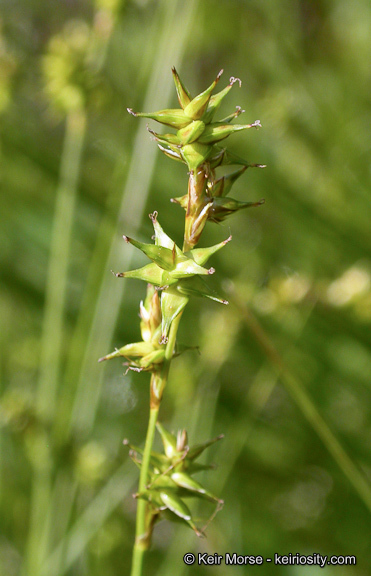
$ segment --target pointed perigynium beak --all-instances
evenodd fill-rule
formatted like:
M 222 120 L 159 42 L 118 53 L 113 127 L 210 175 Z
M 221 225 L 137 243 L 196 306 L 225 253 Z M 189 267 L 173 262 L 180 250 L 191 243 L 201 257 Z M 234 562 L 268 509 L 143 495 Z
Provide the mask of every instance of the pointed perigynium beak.
M 191 476 L 196 472 L 210 469 L 214 467 L 196 463 L 195 461 L 206 448 L 223 438 L 223 434 L 204 443 L 189 447 L 187 443 L 187 435 L 185 429 L 176 436 L 167 431 L 161 424 L 157 423 L 157 429 L 161 436 L 164 448 L 164 453 L 152 452 L 150 460 L 149 483 L 144 491 L 134 496 L 144 499 L 151 503 L 153 515 L 166 515 L 169 520 L 176 521 L 180 519 L 196 532 L 198 536 L 203 535 L 204 529 L 197 528 L 189 508 L 185 503 L 183 499 L 190 496 L 215 503 L 216 509 L 212 517 L 222 508 L 224 502 L 211 493 L 201 484 Z M 142 449 L 132 446 L 125 439 L 124 444 L 130 447 L 129 455 L 137 465 L 141 467 Z
M 161 325 L 162 321 L 161 306 L 158 292 L 153 285 L 147 285 L 147 294 L 144 302 L 140 302 L 140 325 L 143 341 L 134 343 L 128 344 L 99 359 L 100 362 L 114 358 L 121 357 L 125 357 L 128 370 L 141 371 L 149 371 L 153 372 L 159 370 L 164 360 L 165 354 L 165 347 L 161 343 Z
M 143 280 L 162 289 L 161 302 L 161 343 L 165 343 L 171 323 L 184 308 L 188 302 L 189 296 L 193 294 L 209 298 L 223 303 L 227 302 L 214 295 L 205 287 L 196 283 L 192 280 L 198 277 L 211 275 L 215 272 L 214 268 L 205 268 L 204 265 L 212 255 L 228 243 L 231 237 L 216 245 L 206 248 L 199 248 L 184 252 L 180 249 L 170 237 L 165 233 L 157 220 L 157 213 L 150 215 L 155 231 L 155 244 L 144 244 L 124 235 L 125 241 L 140 249 L 152 262 L 142 268 L 126 272 L 116 274 L 117 277 L 134 278 Z
M 233 199 L 220 197 L 222 198 L 215 198 L 212 202 L 212 206 L 209 212 L 209 220 L 213 222 L 219 223 L 232 214 L 240 210 L 252 207 L 256 207 L 264 204 L 266 200 L 262 199 L 257 202 L 241 202 Z
M 124 364 L 128 367 L 128 370 L 133 370 L 138 372 L 143 371 L 149 371 L 153 372 L 159 369 L 164 360 L 165 354 L 165 347 L 158 341 L 157 343 L 139 342 L 128 344 L 99 359 L 100 362 L 118 357 L 124 357 L 128 361 Z
M 235 83 L 242 84 L 238 78 L 231 77 L 228 85 L 218 93 L 213 92 L 221 76 L 222 70 L 208 88 L 193 98 L 181 80 L 174 67 L 173 76 L 181 109 L 166 109 L 151 113 L 135 113 L 132 109 L 128 109 L 133 116 L 147 117 L 174 129 L 175 133 L 159 134 L 149 128 L 160 149 L 167 157 L 185 163 L 189 171 L 188 197 L 175 199 L 186 209 L 184 240 L 183 249 L 189 252 L 198 243 L 207 221 L 220 222 L 238 210 L 260 204 L 255 202 L 223 201 L 213 201 L 215 197 L 226 196 L 235 180 L 250 166 L 263 167 L 259 164 L 251 164 L 218 145 L 221 142 L 236 132 L 262 127 L 259 120 L 248 124 L 235 124 L 231 123 L 245 111 L 237 106 L 234 112 L 218 122 L 214 122 L 214 115 Z M 230 175 L 217 180 L 212 172 L 219 166 L 237 164 L 242 167 Z M 148 281 L 155 282 L 157 278 L 153 269 L 147 267 L 145 271 L 148 275 Z
M 190 103 L 192 99 L 190 94 L 189 92 L 183 84 L 174 66 L 172 69 L 173 77 L 177 93 L 178 99 L 182 109 L 184 110 L 185 107 Z
M 243 202 L 232 199 L 224 198 L 230 191 L 236 180 L 245 172 L 248 167 L 256 167 L 263 168 L 266 166 L 258 164 L 248 165 L 246 164 L 234 171 L 216 180 L 210 176 L 204 192 L 203 209 L 199 215 L 205 220 L 209 220 L 213 222 L 220 222 L 233 213 L 246 208 L 259 206 L 265 203 L 264 199 L 254 202 Z M 178 204 L 187 211 L 189 204 L 189 193 L 181 197 L 171 199 L 171 201 Z M 195 221 L 195 217 L 192 222 L 193 227 L 195 227 Z
M 216 78 L 208 88 L 193 98 L 182 82 L 175 68 L 172 69 L 173 75 L 178 98 L 181 109 L 166 109 L 153 112 L 135 112 L 129 107 L 128 112 L 136 117 L 143 117 L 148 118 L 177 130 L 176 134 L 167 134 L 161 135 L 151 131 L 158 143 L 161 151 L 171 158 L 185 162 L 190 170 L 195 170 L 202 164 L 208 161 L 215 151 L 215 144 L 224 139 L 235 132 L 253 127 L 257 128 L 261 126 L 259 119 L 249 124 L 232 125 L 231 122 L 244 111 L 238 106 L 235 111 L 220 122 L 211 122 L 222 101 L 237 81 L 241 87 L 241 81 L 237 78 L 231 77 L 229 84 L 223 90 L 216 94 L 212 94 L 224 70 L 220 71 Z

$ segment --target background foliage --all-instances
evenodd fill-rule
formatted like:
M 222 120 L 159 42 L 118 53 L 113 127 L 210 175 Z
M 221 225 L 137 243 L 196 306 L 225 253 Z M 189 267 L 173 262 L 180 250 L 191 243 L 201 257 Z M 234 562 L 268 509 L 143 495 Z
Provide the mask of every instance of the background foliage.
M 268 164 L 265 170 L 248 171 L 235 186 L 240 200 L 267 199 L 264 207 L 241 213 L 222 226 L 209 225 L 203 239 L 204 246 L 223 240 L 232 231 L 234 240 L 213 259 L 217 279 L 231 301 L 229 308 L 195 300 L 188 306 L 180 330 L 180 342 L 199 346 L 201 354 L 189 352 L 174 362 L 161 413 L 162 422 L 174 430 L 187 427 L 192 444 L 223 432 L 227 437 L 209 452 L 219 469 L 207 475 L 208 486 L 227 502 L 201 541 L 187 527 L 159 524 L 146 573 L 156 575 L 205 574 L 205 567 L 185 568 L 181 559 L 187 551 L 250 554 L 356 554 L 356 567 L 327 567 L 320 573 L 353 576 L 368 575 L 370 538 L 371 344 L 370 108 L 371 5 L 369 0 L 265 0 L 126 0 L 11 0 L 3 0 L 0 41 L 0 85 L 1 141 L 0 255 L 1 365 L 0 572 L 6 576 L 124 575 L 129 573 L 135 505 L 131 497 L 139 475 L 122 444 L 123 437 L 138 445 L 143 441 L 147 421 L 148 387 L 146 375 L 126 374 L 119 361 L 98 366 L 97 359 L 115 347 L 139 339 L 138 305 L 146 290 L 140 282 L 116 279 L 110 274 L 144 263 L 122 240 L 123 233 L 147 242 L 152 233 L 148 214 L 156 209 L 168 234 L 181 243 L 184 213 L 168 199 L 186 193 L 184 167 L 161 156 L 145 129 L 147 123 L 129 117 L 125 108 L 150 111 L 176 105 L 170 67 L 175 65 L 194 95 L 206 87 L 223 66 L 222 88 L 231 76 L 240 76 L 243 88 L 233 87 L 225 113 L 238 104 L 245 108 L 244 122 L 260 119 L 264 129 L 231 137 L 231 148 L 249 161 Z M 265 567 L 263 572 L 294 576 L 320 574 L 318 567 Z M 208 573 L 248 574 L 243 567 L 208 568 Z M 202 519 L 212 510 L 200 509 Z

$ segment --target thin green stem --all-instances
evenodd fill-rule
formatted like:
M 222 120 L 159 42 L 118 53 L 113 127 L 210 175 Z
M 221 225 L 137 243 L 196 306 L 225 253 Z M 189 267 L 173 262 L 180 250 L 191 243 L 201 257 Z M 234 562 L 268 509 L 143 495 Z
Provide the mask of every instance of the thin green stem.
M 143 455 L 139 483 L 139 493 L 143 492 L 146 488 L 148 483 L 148 476 L 151 453 L 155 434 L 157 419 L 161 403 L 162 396 L 167 380 L 174 351 L 179 323 L 182 314 L 180 313 L 174 320 L 170 328 L 169 336 L 165 352 L 165 358 L 160 372 L 152 374 L 150 387 L 151 391 L 150 410 L 148 427 Z M 143 499 L 138 498 L 135 542 L 133 550 L 131 576 L 141 576 L 143 564 L 144 556 L 150 545 L 153 526 L 151 522 L 152 519 L 148 509 L 148 503 Z
M 138 499 L 136 523 L 136 533 L 135 544 L 133 550 L 133 555 L 131 576 L 141 576 L 144 556 L 144 553 L 149 549 L 151 535 L 149 531 L 147 509 L 147 502 L 142 499 Z M 156 427 L 157 418 L 160 406 L 150 409 L 149 420 L 140 476 L 139 485 L 139 493 L 143 492 L 146 488 L 151 451 L 153 444 Z

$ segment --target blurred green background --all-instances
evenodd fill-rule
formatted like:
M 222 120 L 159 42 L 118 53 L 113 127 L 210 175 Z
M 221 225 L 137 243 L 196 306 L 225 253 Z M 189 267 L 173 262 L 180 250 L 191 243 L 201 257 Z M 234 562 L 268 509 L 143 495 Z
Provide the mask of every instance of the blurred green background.
M 208 529 L 207 539 L 198 539 L 188 528 L 162 522 L 157 527 L 145 574 L 167 576 L 187 574 L 251 574 L 252 567 L 184 567 L 182 560 L 185 551 L 270 555 L 289 554 L 357 555 L 356 567 L 254 567 L 260 574 L 362 576 L 370 573 L 371 467 L 371 248 L 370 155 L 371 5 L 369 0 L 95 0 L 3 0 L 0 33 L 1 195 L 0 202 L 1 340 L 0 465 L 0 573 L 6 576 L 123 576 L 129 574 L 135 515 L 134 493 L 139 474 L 121 440 L 143 444 L 148 413 L 148 376 L 128 373 L 118 360 L 99 365 L 96 360 L 116 347 L 139 339 L 138 305 L 145 294 L 144 282 L 116 279 L 110 272 L 141 266 L 146 260 L 122 240 L 123 233 L 148 242 L 153 232 L 148 214 L 156 210 L 168 234 L 181 244 L 184 213 L 168 199 L 186 193 L 186 167 L 162 156 L 146 130 L 146 121 L 136 120 L 125 110 L 150 111 L 177 105 L 170 67 L 175 65 L 193 96 L 208 86 L 222 67 L 221 88 L 235 75 L 242 80 L 241 90 L 236 83 L 221 111 L 220 119 L 239 105 L 246 111 L 241 121 L 261 120 L 263 128 L 230 137 L 228 147 L 251 162 L 268 164 L 265 170 L 249 170 L 236 184 L 232 196 L 248 202 L 265 198 L 265 206 L 240 213 L 220 226 L 209 224 L 201 241 L 204 246 L 219 242 L 233 232 L 233 241 L 210 262 L 217 270 L 213 282 L 231 301 L 229 307 L 195 299 L 188 305 L 180 327 L 179 342 L 200 347 L 200 355 L 191 351 L 174 361 L 161 412 L 162 422 L 170 429 L 188 428 L 191 444 L 225 432 L 225 439 L 210 449 L 205 461 L 218 463 L 217 471 L 205 473 L 203 482 L 227 502 Z M 207 503 L 195 512 L 200 525 L 213 511 Z

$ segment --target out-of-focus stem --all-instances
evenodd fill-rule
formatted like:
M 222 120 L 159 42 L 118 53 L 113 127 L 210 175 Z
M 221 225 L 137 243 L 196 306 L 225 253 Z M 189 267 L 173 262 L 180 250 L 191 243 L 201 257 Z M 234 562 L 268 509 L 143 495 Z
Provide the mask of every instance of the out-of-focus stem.
M 83 109 L 68 113 L 66 120 L 66 126 L 60 173 L 60 181 L 57 191 L 47 279 L 45 309 L 42 332 L 40 371 L 36 400 L 38 414 L 42 420 L 52 421 L 55 416 L 62 352 L 65 296 L 66 297 L 71 237 L 83 145 L 86 129 L 86 117 Z M 35 443 L 39 442 L 44 448 L 45 461 L 40 457 L 34 467 L 34 471 L 30 517 L 30 524 L 25 563 L 23 569 L 23 574 L 29 576 L 37 576 L 48 550 L 48 510 L 51 494 L 51 463 L 47 436 L 41 432 Z
M 39 381 L 37 395 L 37 406 L 40 416 L 53 419 L 60 372 L 61 354 L 63 334 L 63 315 L 67 288 L 68 266 L 70 251 L 71 236 L 83 145 L 86 131 L 86 118 L 83 110 L 78 110 L 67 114 L 64 144 L 61 161 L 60 180 L 57 192 L 49 261 L 46 291 L 45 311 L 43 323 Z
M 257 319 L 252 313 L 231 289 L 232 301 L 236 305 L 249 329 L 262 349 L 284 385 L 309 423 L 317 434 L 339 467 L 348 479 L 370 512 L 371 510 L 371 486 L 369 481 L 364 474 L 353 461 L 345 450 L 320 413 L 299 379 L 293 374 L 289 370 Z

